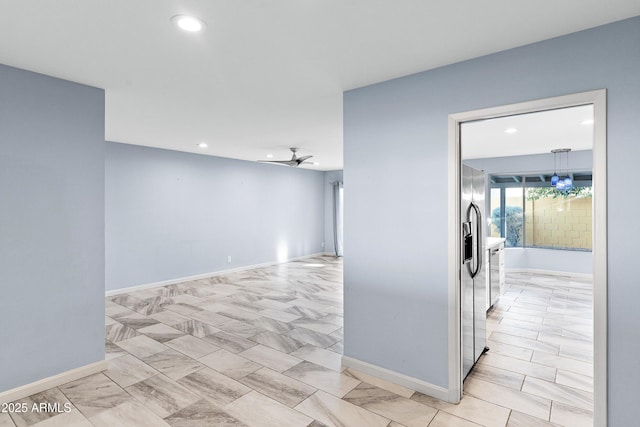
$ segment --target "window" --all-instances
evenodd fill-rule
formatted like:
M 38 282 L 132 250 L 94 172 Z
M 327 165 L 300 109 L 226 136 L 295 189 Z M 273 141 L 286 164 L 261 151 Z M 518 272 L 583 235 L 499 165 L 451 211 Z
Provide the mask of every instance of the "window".
M 531 247 L 590 251 L 592 247 L 592 199 L 591 172 L 573 172 L 574 189 L 562 193 L 549 185 L 551 173 L 532 175 L 491 175 L 490 208 L 489 222 L 490 236 L 497 237 L 505 237 L 505 247 Z

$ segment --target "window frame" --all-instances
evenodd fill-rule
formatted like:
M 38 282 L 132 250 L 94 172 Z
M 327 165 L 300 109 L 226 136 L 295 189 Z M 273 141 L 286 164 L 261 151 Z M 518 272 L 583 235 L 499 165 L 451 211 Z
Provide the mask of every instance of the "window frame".
M 590 248 L 581 248 L 527 245 L 527 232 L 526 221 L 528 213 L 526 207 L 526 192 L 527 188 L 537 188 L 550 186 L 550 177 L 554 172 L 533 173 L 522 174 L 501 174 L 497 173 L 489 174 L 489 198 L 487 218 L 492 218 L 491 199 L 491 191 L 497 188 L 500 192 L 500 223 L 497 228 L 500 233 L 500 238 L 506 238 L 506 215 L 505 211 L 506 203 L 506 188 L 522 188 L 522 240 L 520 246 L 508 246 L 511 248 L 560 250 L 582 252 L 593 252 L 593 242 Z M 592 175 L 591 171 L 582 171 L 574 171 L 570 173 L 574 182 L 576 187 L 593 187 Z M 533 180 L 528 182 L 528 178 Z

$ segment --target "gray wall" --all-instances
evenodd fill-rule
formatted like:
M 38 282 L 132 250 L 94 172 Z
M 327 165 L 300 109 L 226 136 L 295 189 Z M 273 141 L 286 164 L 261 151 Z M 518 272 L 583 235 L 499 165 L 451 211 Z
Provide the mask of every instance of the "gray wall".
M 593 252 L 535 248 L 505 248 L 505 268 L 507 271 L 512 270 L 532 270 L 551 271 L 563 273 L 574 273 L 580 275 L 591 275 L 593 272 Z
M 343 171 L 339 170 L 335 171 L 329 171 L 325 172 L 325 194 L 324 205 L 325 203 L 324 212 L 324 232 L 325 252 L 335 254 L 334 235 L 333 226 L 334 228 L 333 207 L 333 185 L 330 183 L 344 180 L 343 179 Z
M 637 327 L 640 322 L 640 290 L 635 273 L 636 249 L 628 233 L 640 208 L 640 199 L 631 196 L 624 183 L 640 157 L 640 119 L 640 16 L 632 19 L 347 92 L 344 96 L 344 176 L 349 185 L 349 196 L 345 200 L 345 245 L 349 248 L 345 263 L 345 354 L 444 387 L 448 387 L 447 280 L 447 244 L 448 114 L 603 88 L 608 88 L 608 227 L 609 261 L 608 281 L 609 415 L 611 426 L 633 425 L 637 420 L 635 389 L 640 380 L 637 355 L 640 351 Z
M 505 269 L 523 269 L 546 270 L 562 272 L 585 274 L 592 274 L 592 253 L 583 251 L 573 251 L 553 249 L 527 248 L 507 248 L 505 252 Z M 552 171 L 554 163 L 553 154 L 549 153 L 531 155 L 475 159 L 466 159 L 463 163 L 477 169 L 483 170 L 485 174 L 485 186 L 486 194 L 490 195 L 490 184 L 488 176 L 492 174 L 522 174 Z M 593 165 L 591 149 L 570 152 L 570 166 L 573 171 L 591 171 Z M 486 218 L 491 218 L 490 204 L 486 203 Z
M 0 65 L 0 282 L 2 293 L 0 300 L 0 392 L 20 386 L 104 359 L 104 92 L 98 89 Z
M 106 157 L 106 288 L 110 290 L 152 283 L 323 252 L 321 243 L 324 237 L 324 173 L 320 172 L 137 146 L 107 142 Z M 229 255 L 232 263 L 226 262 Z

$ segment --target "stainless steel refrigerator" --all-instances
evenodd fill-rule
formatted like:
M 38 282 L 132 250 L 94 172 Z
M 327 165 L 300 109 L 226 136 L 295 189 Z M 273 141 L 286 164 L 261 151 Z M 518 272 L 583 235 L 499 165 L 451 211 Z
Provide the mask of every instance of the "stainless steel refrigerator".
M 462 242 L 461 241 L 462 257 L 461 276 L 462 342 L 463 379 L 467 376 L 473 366 L 486 349 L 486 269 L 485 264 L 486 248 L 485 227 L 483 217 L 485 210 L 485 196 L 484 175 L 482 171 L 463 165 L 462 167 L 461 196 Z

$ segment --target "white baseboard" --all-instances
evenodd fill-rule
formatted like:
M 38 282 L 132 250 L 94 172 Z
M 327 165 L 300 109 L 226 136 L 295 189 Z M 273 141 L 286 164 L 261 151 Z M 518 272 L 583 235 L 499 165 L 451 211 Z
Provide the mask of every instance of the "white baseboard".
M 25 385 L 0 393 L 0 404 L 7 403 L 30 396 L 72 381 L 106 370 L 108 366 L 106 360 L 102 360 L 94 363 L 77 368 L 49 377 Z
M 343 355 L 342 358 L 342 367 L 351 368 L 387 381 L 410 389 L 444 401 L 449 401 L 449 390 L 447 389 L 403 374 Z
M 325 252 L 318 253 L 297 257 L 287 259 L 283 261 L 275 261 L 256 264 L 212 272 L 177 278 L 145 284 L 135 285 L 128 287 L 105 291 L 105 296 L 112 296 L 124 293 L 170 285 L 195 280 L 223 275 L 265 267 L 311 258 L 318 256 L 333 255 Z
M 585 279 L 592 279 L 593 275 L 586 273 L 578 273 L 561 271 L 549 270 L 538 269 L 524 268 L 505 268 L 505 272 L 508 273 L 512 272 L 515 273 L 528 273 L 549 275 L 558 276 L 570 277 Z

